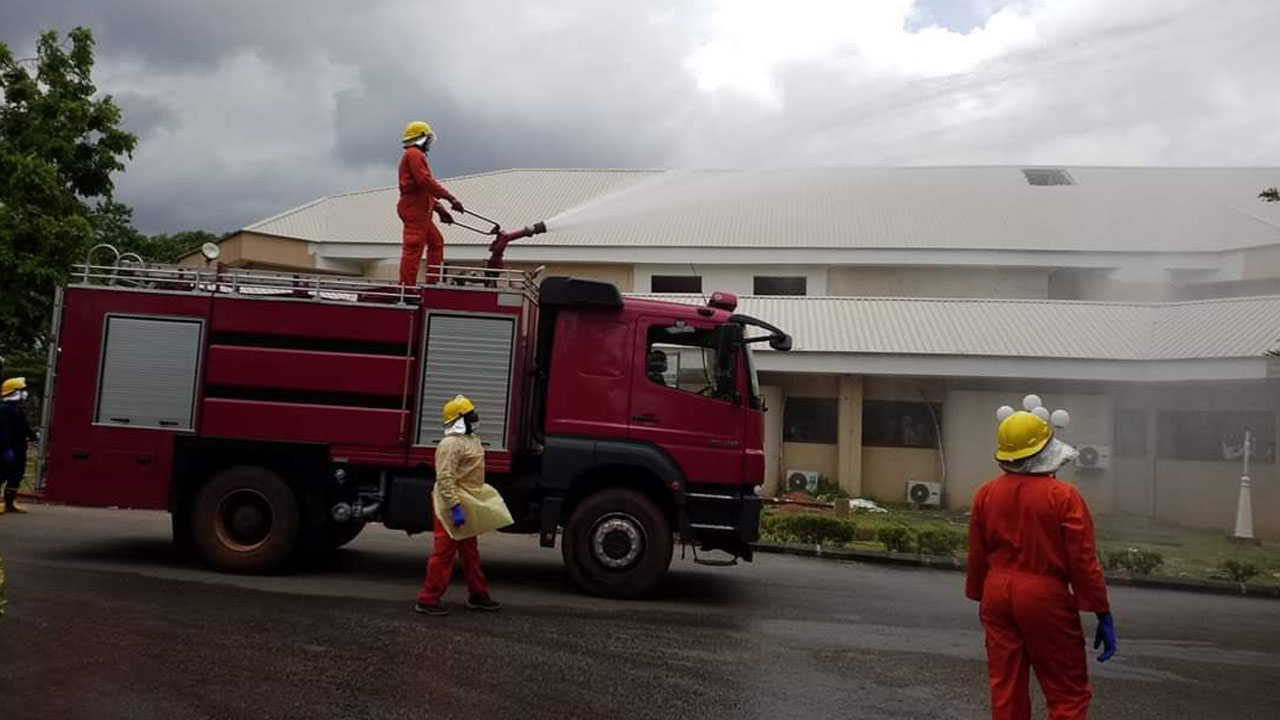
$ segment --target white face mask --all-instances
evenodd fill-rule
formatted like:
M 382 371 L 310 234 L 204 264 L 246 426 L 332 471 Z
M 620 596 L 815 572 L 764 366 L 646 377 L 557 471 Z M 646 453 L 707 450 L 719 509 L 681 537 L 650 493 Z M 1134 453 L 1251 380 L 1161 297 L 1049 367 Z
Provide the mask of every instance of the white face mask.
M 460 416 L 454 423 L 446 427 L 445 434 L 448 435 L 459 435 L 466 434 L 466 425 L 465 420 Z

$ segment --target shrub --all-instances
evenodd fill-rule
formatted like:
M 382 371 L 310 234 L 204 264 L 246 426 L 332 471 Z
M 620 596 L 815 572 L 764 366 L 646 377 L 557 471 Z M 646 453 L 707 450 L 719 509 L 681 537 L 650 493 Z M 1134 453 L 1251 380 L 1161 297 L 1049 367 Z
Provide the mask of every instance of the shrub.
M 854 540 L 857 541 L 869 542 L 876 540 L 876 529 L 873 527 L 869 527 L 855 526 L 854 533 Z
M 892 525 L 878 529 L 877 539 L 885 546 L 886 550 L 898 552 L 907 552 L 911 550 L 915 543 L 913 531 L 908 526 Z
M 1101 557 L 1102 564 L 1105 569 L 1115 571 L 1125 571 L 1134 575 L 1143 576 L 1148 575 L 1163 565 L 1163 556 L 1160 552 L 1131 548 L 1123 550 L 1114 550 L 1104 552 Z
M 965 545 L 965 534 L 956 529 L 943 527 L 928 527 L 920 530 L 917 535 L 917 547 L 920 553 L 924 554 L 949 557 Z
M 1104 569 L 1112 571 L 1117 571 L 1125 569 L 1126 565 L 1127 551 L 1123 550 L 1111 550 L 1101 552 L 1099 556 L 1100 561 Z
M 1240 585 L 1242 593 L 1245 592 L 1245 585 L 1249 580 L 1258 575 L 1261 571 L 1257 565 L 1251 562 L 1232 558 L 1222 562 L 1220 567 L 1231 579 Z
M 1128 569 L 1133 573 L 1137 575 L 1148 575 L 1163 565 L 1163 556 L 1160 552 L 1135 549 L 1130 549 L 1128 553 Z
M 847 544 L 853 540 L 855 533 L 855 525 L 833 517 L 815 514 L 767 515 L 762 523 L 762 533 L 775 541 L 820 545 L 832 545 Z
M 835 482 L 824 476 L 819 478 L 815 492 L 815 498 L 820 501 L 827 502 L 850 497 L 848 493 Z

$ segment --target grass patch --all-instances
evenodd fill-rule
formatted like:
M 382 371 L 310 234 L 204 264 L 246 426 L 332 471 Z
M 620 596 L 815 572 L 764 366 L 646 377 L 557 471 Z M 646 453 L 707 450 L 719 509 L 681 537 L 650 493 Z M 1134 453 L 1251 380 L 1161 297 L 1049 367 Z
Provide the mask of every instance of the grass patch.
M 1248 583 L 1280 586 L 1280 538 L 1268 538 L 1256 546 L 1233 543 L 1225 533 L 1187 528 L 1136 516 L 1115 515 L 1095 517 L 1100 558 L 1107 569 L 1133 576 L 1215 580 L 1241 582 L 1241 577 L 1248 576 Z M 882 550 L 962 557 L 967 549 L 968 512 L 961 510 L 927 510 L 908 505 L 887 505 L 888 513 L 856 512 L 844 517 L 836 517 L 833 511 L 783 506 L 766 509 L 761 528 L 763 541 L 792 542 L 867 550 Z
M 1150 571 L 1150 576 L 1190 579 L 1205 579 L 1240 582 L 1231 569 L 1253 565 L 1258 572 L 1247 582 L 1263 585 L 1280 586 L 1280 542 L 1275 538 L 1264 539 L 1258 546 L 1237 544 L 1228 539 L 1227 533 L 1183 527 L 1138 516 L 1111 515 L 1096 517 L 1099 552 L 1105 560 L 1127 554 L 1140 558 L 1143 553 L 1158 554 L 1163 561 Z

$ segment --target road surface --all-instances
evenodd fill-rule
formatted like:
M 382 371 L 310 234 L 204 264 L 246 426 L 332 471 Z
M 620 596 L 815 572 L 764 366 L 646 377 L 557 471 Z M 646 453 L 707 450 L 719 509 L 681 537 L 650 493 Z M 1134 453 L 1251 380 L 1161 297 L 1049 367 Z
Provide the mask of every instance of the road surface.
M 8 573 L 8 615 L 0 620 L 0 718 L 474 718 L 979 718 L 988 716 L 982 638 L 975 605 L 962 599 L 962 574 L 770 555 L 734 568 L 706 568 L 678 558 L 662 596 L 643 602 L 615 602 L 579 596 L 567 583 L 557 552 L 539 549 L 533 537 L 495 535 L 482 539 L 482 552 L 495 597 L 508 605 L 501 614 L 476 614 L 460 608 L 464 590 L 457 579 L 446 599 L 456 610 L 439 619 L 410 612 L 431 539 L 373 527 L 327 561 L 273 577 L 222 576 L 191 565 L 170 551 L 167 514 L 36 506 L 28 516 L 0 516 L 0 549 Z M 1114 587 L 1112 597 L 1120 638 L 1119 657 L 1093 669 L 1097 718 L 1280 718 L 1280 601 Z

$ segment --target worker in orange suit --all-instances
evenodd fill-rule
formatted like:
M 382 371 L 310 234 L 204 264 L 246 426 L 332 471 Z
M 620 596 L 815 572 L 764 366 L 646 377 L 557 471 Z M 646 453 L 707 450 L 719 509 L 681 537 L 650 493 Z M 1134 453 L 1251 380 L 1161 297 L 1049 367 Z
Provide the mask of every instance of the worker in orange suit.
M 1030 719 L 1029 672 L 1033 668 L 1045 696 L 1051 720 L 1085 719 L 1091 697 L 1080 612 L 1095 612 L 1098 622 L 1093 648 L 1104 647 L 1097 660 L 1104 663 L 1116 653 L 1116 637 L 1104 579 L 1096 554 L 1094 528 L 1089 509 L 1076 488 L 1055 478 L 1055 473 L 1077 456 L 1075 449 L 1055 437 L 1050 421 L 1064 428 L 1070 418 L 1064 410 L 1048 413 L 1035 395 L 1023 401 L 1028 411 L 1014 412 L 1010 406 L 1000 407 L 996 459 L 1004 473 L 980 487 L 973 502 L 970 523 L 966 596 L 981 603 L 980 618 L 985 630 L 992 715 L 997 720 Z
M 471 610 L 498 611 L 502 606 L 490 598 L 487 581 L 481 568 L 478 541 L 475 535 L 456 540 L 442 523 L 449 522 L 456 530 L 477 522 L 476 518 L 464 508 L 462 495 L 485 486 L 485 453 L 482 441 L 476 433 L 479 417 L 475 404 L 461 394 L 443 405 L 442 416 L 445 436 L 436 447 L 436 477 L 432 497 L 435 526 L 432 552 L 429 558 L 423 585 L 414 608 L 416 612 L 436 616 L 448 615 L 440 601 L 450 582 L 456 556 L 461 556 L 469 595 L 466 606 Z
M 438 273 L 444 257 L 443 238 L 439 230 L 431 220 L 433 211 L 445 225 L 453 222 L 451 215 L 438 204 L 439 199 L 448 201 L 455 212 L 465 212 L 463 205 L 433 177 L 426 156 L 436 137 L 428 123 L 414 120 L 406 125 L 402 137 L 403 153 L 398 170 L 400 197 L 397 208 L 398 214 L 403 223 L 402 255 L 399 272 L 399 282 L 404 285 L 415 285 L 424 246 L 427 252 L 427 267 L 426 281 L 429 285 L 438 281 Z

